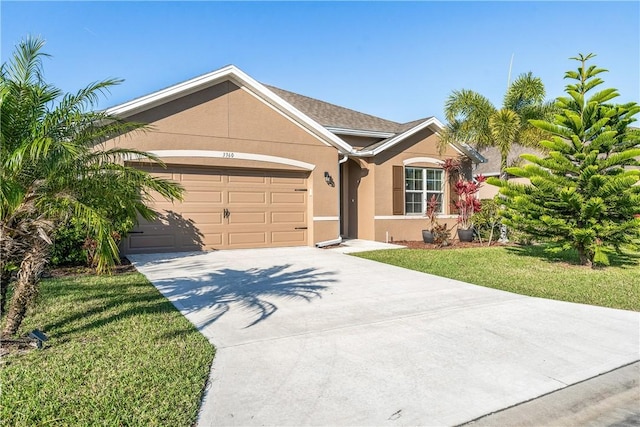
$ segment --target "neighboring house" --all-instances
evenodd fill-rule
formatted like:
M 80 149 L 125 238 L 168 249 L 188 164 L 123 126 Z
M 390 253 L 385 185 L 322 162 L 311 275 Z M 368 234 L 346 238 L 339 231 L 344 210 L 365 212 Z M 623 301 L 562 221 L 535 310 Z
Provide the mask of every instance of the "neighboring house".
M 478 151 L 487 161 L 483 163 L 476 164 L 473 170 L 473 176 L 482 175 L 486 177 L 499 177 L 500 173 L 501 155 L 499 149 L 495 147 L 487 147 Z M 543 152 L 534 148 L 524 146 L 517 144 L 513 144 L 512 148 L 508 156 L 507 161 L 508 166 L 518 166 L 527 162 L 519 157 L 522 154 L 533 154 L 539 156 L 544 156 Z M 479 199 L 491 199 L 498 194 L 499 188 L 484 182 L 478 194 Z M 529 179 L 509 176 L 509 181 L 528 183 Z
M 438 132 L 444 127 L 434 116 L 402 124 L 358 112 L 259 83 L 233 65 L 108 109 L 110 113 L 125 119 L 150 124 L 153 130 L 135 133 L 110 141 L 108 145 L 125 146 L 154 153 L 167 164 L 166 170 L 131 158 L 131 164 L 182 184 L 186 191 L 184 201 L 171 203 L 160 200 L 153 205 L 163 214 L 155 223 L 142 222 L 122 244 L 125 253 L 310 245 L 322 246 L 339 243 L 341 236 L 381 241 L 418 240 L 425 225 L 425 199 L 433 195 L 443 200 L 441 218 L 453 224 L 456 218 L 450 208 L 451 193 L 442 165 L 445 158 L 463 158 L 470 175 L 472 164 L 485 160 L 467 145 L 449 145 L 441 155 L 438 150 Z
M 501 156 L 499 150 L 495 147 L 490 147 L 479 150 L 479 154 L 486 159 L 486 162 L 475 164 L 473 171 L 473 176 L 482 175 L 486 177 L 494 176 L 499 178 L 500 174 L 500 168 Z M 519 158 L 523 154 L 533 154 L 540 157 L 545 157 L 545 154 L 541 150 L 529 147 L 525 147 L 518 144 L 514 144 L 508 156 L 508 166 L 518 166 L 522 164 L 527 164 L 526 160 Z M 485 183 L 480 189 L 478 197 L 481 199 L 491 199 L 498 194 L 499 188 L 495 186 Z M 509 180 L 514 182 L 527 183 L 531 182 L 526 178 L 522 178 L 509 176 Z M 640 169 L 640 166 L 626 166 L 630 169 Z M 640 156 L 635 160 L 640 162 Z

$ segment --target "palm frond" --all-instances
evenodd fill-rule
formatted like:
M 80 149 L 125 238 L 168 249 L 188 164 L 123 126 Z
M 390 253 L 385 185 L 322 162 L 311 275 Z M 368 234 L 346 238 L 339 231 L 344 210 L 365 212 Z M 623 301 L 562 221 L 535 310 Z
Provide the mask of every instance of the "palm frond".
M 510 84 L 503 101 L 503 108 L 512 110 L 519 113 L 522 109 L 541 104 L 544 100 L 546 94 L 543 82 L 540 78 L 534 76 L 532 72 L 519 75 L 514 82 Z

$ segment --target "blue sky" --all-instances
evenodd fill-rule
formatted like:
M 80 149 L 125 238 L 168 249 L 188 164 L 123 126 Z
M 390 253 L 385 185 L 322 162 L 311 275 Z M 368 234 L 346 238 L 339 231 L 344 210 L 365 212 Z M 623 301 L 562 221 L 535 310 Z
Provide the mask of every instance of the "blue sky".
M 549 99 L 561 95 L 565 84 L 564 72 L 578 65 L 568 57 L 590 52 L 597 53 L 594 63 L 610 71 L 604 75 L 606 87 L 617 87 L 622 95 L 617 101 L 640 101 L 640 2 L 224 2 L 1 2 L 1 51 L 3 63 L 18 42 L 27 35 L 38 35 L 47 40 L 46 51 L 54 57 L 44 63 L 47 80 L 66 91 L 74 91 L 89 83 L 112 76 L 126 79 L 99 106 L 103 109 L 233 63 L 259 81 L 350 108 L 401 122 L 434 115 L 443 120 L 443 103 L 453 90 L 467 88 L 480 92 L 499 105 L 506 87 L 511 57 L 513 53 L 512 79 L 527 70 L 544 79 Z

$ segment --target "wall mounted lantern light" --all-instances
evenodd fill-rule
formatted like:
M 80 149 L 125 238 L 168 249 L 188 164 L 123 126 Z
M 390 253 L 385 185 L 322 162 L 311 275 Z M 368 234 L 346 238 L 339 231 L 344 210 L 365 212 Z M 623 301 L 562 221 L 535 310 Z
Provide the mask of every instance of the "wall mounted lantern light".
M 334 187 L 335 185 L 335 184 L 332 177 L 331 176 L 328 171 L 325 171 L 324 174 L 325 181 L 329 186 Z

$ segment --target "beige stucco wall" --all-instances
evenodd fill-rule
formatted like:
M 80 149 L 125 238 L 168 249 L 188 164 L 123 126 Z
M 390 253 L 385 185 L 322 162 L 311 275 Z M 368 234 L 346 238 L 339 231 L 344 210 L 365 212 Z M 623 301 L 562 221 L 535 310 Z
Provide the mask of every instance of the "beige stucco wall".
M 384 242 L 388 240 L 390 242 L 405 241 L 418 241 L 422 240 L 422 230 L 427 229 L 429 224 L 426 218 L 418 217 L 412 217 L 401 219 L 379 219 L 375 221 L 376 232 L 374 240 Z M 451 240 L 457 240 L 457 216 L 448 215 L 440 218 L 439 223 L 447 225 L 447 228 L 451 230 Z
M 377 142 L 381 141 L 381 138 L 371 137 L 366 137 L 350 135 L 339 135 L 339 137 L 356 149 L 360 149 L 368 146 Z
M 152 128 L 147 133 L 137 132 L 108 142 L 107 146 L 123 146 L 145 151 L 166 150 L 208 150 L 232 153 L 246 153 L 273 156 L 305 162 L 315 165 L 308 178 L 309 244 L 335 239 L 339 234 L 338 221 L 313 222 L 312 217 L 338 216 L 338 186 L 331 187 L 325 183 L 324 173 L 328 172 L 336 181 L 338 176 L 338 154 L 335 148 L 324 143 L 287 117 L 246 90 L 230 82 L 225 82 L 135 115 L 127 119 L 150 124 Z M 277 163 L 231 158 L 183 157 L 163 159 L 168 163 L 216 166 L 226 168 L 258 168 L 299 170 L 299 167 Z
M 394 240 L 422 240 L 421 231 L 427 227 L 427 221 L 424 215 L 414 216 L 393 216 L 393 210 L 392 171 L 394 166 L 403 166 L 404 161 L 414 158 L 427 157 L 443 160 L 447 158 L 459 158 L 459 153 L 449 145 L 441 155 L 438 150 L 438 135 L 428 129 L 424 129 L 401 143 L 375 157 L 375 182 L 376 192 L 374 213 L 373 238 L 378 241 L 385 241 L 387 235 Z M 453 226 L 456 222 L 455 218 L 445 218 L 451 213 L 449 203 L 445 203 L 445 216 L 439 221 Z M 441 167 L 441 165 L 431 162 L 421 162 L 406 165 L 416 167 Z M 445 182 L 445 193 L 444 197 L 446 201 L 451 201 L 451 192 L 449 186 Z M 451 234 L 455 237 L 455 228 Z

